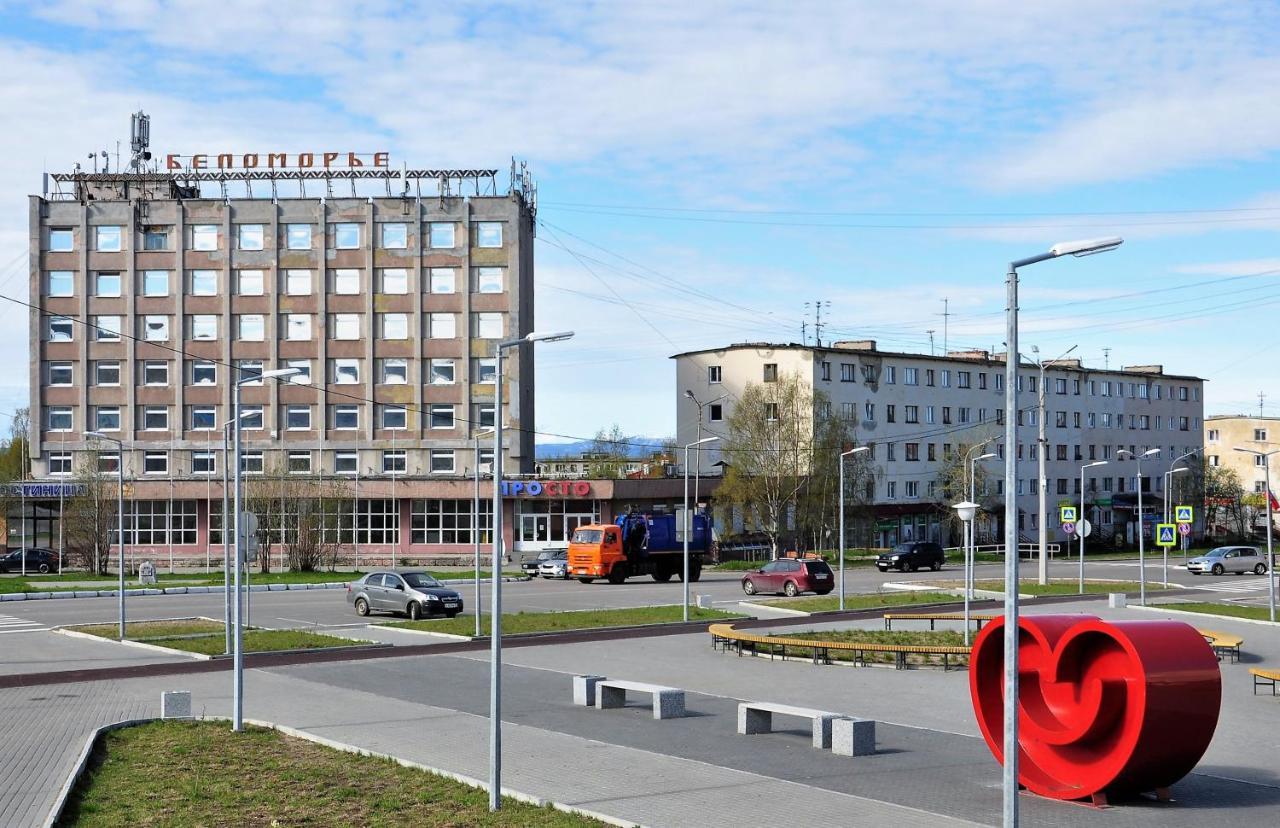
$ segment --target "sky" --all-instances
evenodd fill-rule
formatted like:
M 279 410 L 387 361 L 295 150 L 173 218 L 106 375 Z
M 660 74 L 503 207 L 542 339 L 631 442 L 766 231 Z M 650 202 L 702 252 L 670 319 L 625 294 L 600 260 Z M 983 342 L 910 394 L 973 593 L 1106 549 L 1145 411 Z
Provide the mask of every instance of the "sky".
M 1040 263 L 1021 274 L 1021 344 L 1051 358 L 1074 346 L 1087 367 L 1151 364 L 1206 378 L 1206 413 L 1247 413 L 1279 416 L 1280 286 L 1280 50 L 1280 5 L 1270 3 L 1088 0 L 859 2 L 484 2 L 201 2 L 50 0 L 40 4 L 0 1 L 0 105 L 8 127 L 0 133 L 0 294 L 27 300 L 27 195 L 40 192 L 42 171 L 67 171 L 90 152 L 127 142 L 130 112 L 146 110 L 155 152 L 388 150 L 394 166 L 508 169 L 513 157 L 527 161 L 538 184 L 536 327 L 577 330 L 574 340 L 538 347 L 537 428 L 547 437 L 586 437 L 617 422 L 625 433 L 658 437 L 675 432 L 674 353 L 742 341 L 797 342 L 823 301 L 823 340 L 873 338 L 885 349 L 930 352 L 969 347 L 1002 348 L 1005 265 L 1067 239 L 1120 235 L 1127 241 L 1116 253 Z M 26 309 L 0 298 L 0 354 L 26 355 Z M 0 359 L 0 412 L 26 404 L 26 362 Z

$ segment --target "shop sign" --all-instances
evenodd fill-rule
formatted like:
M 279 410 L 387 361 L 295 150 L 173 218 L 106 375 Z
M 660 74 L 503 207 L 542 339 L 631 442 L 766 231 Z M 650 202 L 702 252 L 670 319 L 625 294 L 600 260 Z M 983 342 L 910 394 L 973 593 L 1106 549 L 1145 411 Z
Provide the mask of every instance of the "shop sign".
M 503 497 L 537 497 L 541 496 L 552 497 L 572 497 L 585 498 L 591 495 L 591 484 L 587 481 L 580 480 L 574 481 L 504 481 L 500 483 L 500 492 Z
M 326 151 L 322 152 L 306 152 L 218 153 L 183 155 L 173 154 L 166 155 L 166 165 L 169 170 L 189 169 L 193 170 L 268 169 L 353 169 L 365 167 L 389 168 L 389 153 L 384 151 L 369 153 Z
M 25 482 L 1 484 L 4 492 L 8 497 L 17 498 L 23 497 L 37 498 L 73 497 L 86 493 L 86 485 L 78 483 L 46 483 Z

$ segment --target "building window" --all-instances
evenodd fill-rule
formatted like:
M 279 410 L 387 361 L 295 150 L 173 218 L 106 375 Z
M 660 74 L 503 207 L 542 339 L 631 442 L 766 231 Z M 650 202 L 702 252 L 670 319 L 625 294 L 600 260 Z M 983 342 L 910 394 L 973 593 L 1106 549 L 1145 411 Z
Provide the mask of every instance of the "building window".
M 869 401 L 864 404 L 864 419 L 870 422 L 875 422 L 875 405 Z
M 491 429 L 495 427 L 494 413 L 496 408 L 492 405 L 476 405 L 474 409 L 472 425 L 478 428 L 485 429 Z
M 143 249 L 149 251 L 163 251 L 169 249 L 168 243 L 170 227 L 161 225 L 149 225 L 144 227 L 143 232 Z
M 971 388 L 971 372 L 967 371 L 957 371 L 957 387 L 963 389 Z
M 919 460 L 919 443 L 904 443 L 905 455 L 905 460 L 914 462 Z
M 122 228 L 118 226 L 97 226 L 95 230 L 95 250 L 103 252 L 120 252 L 122 248 Z
M 403 268 L 390 268 L 381 270 L 381 290 L 382 294 L 399 295 L 408 294 L 408 271 Z
M 190 429 L 194 431 L 209 431 L 217 429 L 216 407 L 212 406 L 192 406 L 190 409 Z
M 449 404 L 434 404 L 429 406 L 429 426 L 433 429 L 451 429 L 455 427 L 455 423 L 454 406 Z
M 216 251 L 218 247 L 218 225 L 207 224 L 205 225 L 192 225 L 191 230 L 191 249 L 197 251 Z
M 241 472 L 244 474 L 262 474 L 264 470 L 263 451 L 242 451 L 241 460 Z
M 896 423 L 896 404 L 886 404 L 886 422 L 891 423 Z
M 332 271 L 333 287 L 333 293 L 340 295 L 355 295 L 360 293 L 360 271 L 356 269 L 336 269 Z
M 150 386 L 167 386 L 169 383 L 169 366 L 167 362 L 161 361 L 145 361 L 143 364 L 143 384 Z
M 886 499 L 892 500 L 897 498 L 897 488 L 896 481 L 887 481 L 886 486 Z
M 495 294 L 504 292 L 505 274 L 505 268 L 497 267 L 479 267 L 473 269 L 472 283 L 474 292 L 485 294 Z
M 456 271 L 452 268 L 431 268 L 429 272 L 429 289 L 432 294 L 451 294 L 456 292 Z
M 338 474 L 358 474 L 359 464 L 358 452 L 353 450 L 341 450 L 334 453 L 334 472 Z
M 358 384 L 360 381 L 359 360 L 350 358 L 341 358 L 332 360 L 333 368 L 333 384 Z
M 95 385 L 102 386 L 116 386 L 120 385 L 120 365 L 119 361 L 98 361 L 94 363 L 95 373 Z
M 841 363 L 840 368 L 841 382 L 856 382 L 856 367 L 854 364 L 846 363 Z
M 311 472 L 312 459 L 310 451 L 288 451 L 286 465 L 288 473 L 293 474 L 306 474 Z
M 288 340 L 303 341 L 311 339 L 311 314 L 287 314 L 285 322 L 285 338 Z
M 1266 429 L 1254 429 L 1253 434 L 1253 441 L 1258 442 L 1267 442 L 1267 438 L 1268 434 Z
M 919 384 L 919 370 L 916 368 L 908 367 L 904 369 L 904 384 L 914 386 Z
M 312 225 L 308 224 L 288 224 L 286 227 L 286 245 L 289 250 L 310 250 L 312 247 Z
M 260 296 L 264 294 L 264 275 L 261 269 L 246 269 L 237 271 L 237 294 L 244 296 Z
M 285 273 L 285 289 L 286 295 L 297 296 L 308 296 L 312 294 L 312 271 L 303 269 L 287 269 Z
M 99 454 L 97 460 L 97 472 L 101 474 L 113 474 L 118 475 L 120 470 L 119 465 L 120 457 L 117 451 L 113 451 L 109 454 Z
M 397 405 L 383 405 L 381 408 L 381 428 L 391 430 L 404 430 L 407 426 L 407 411 L 405 407 Z
M 1219 439 L 1219 430 L 1211 429 L 1207 431 L 1207 438 L 1209 442 L 1217 442 Z
M 776 422 L 779 418 L 779 409 L 777 403 L 767 402 L 764 407 L 765 409 L 765 420 L 768 422 Z
M 168 453 L 163 451 L 157 452 L 148 451 L 144 453 L 143 474 L 159 475 L 168 473 Z
M 927 406 L 925 409 L 925 424 L 935 424 L 936 420 L 935 410 L 935 406 Z
M 821 361 L 821 381 L 831 381 L 831 365 L 829 361 Z
M 120 428 L 120 409 L 116 406 L 99 406 L 94 409 L 94 430 L 103 431 L 118 431 Z
M 778 368 L 776 363 L 765 363 L 763 366 L 763 382 L 776 382 L 778 378 Z
M 492 502 L 481 501 L 477 521 L 473 511 L 475 507 L 470 499 L 416 499 L 412 501 L 411 522 L 411 543 L 439 545 L 443 544 L 458 545 L 489 541 L 492 528 Z M 478 535 L 474 533 L 477 522 L 479 531 Z
M 383 358 L 381 362 L 381 383 L 386 384 L 406 384 L 408 380 L 408 360 L 404 358 Z
M 908 499 L 918 499 L 919 495 L 919 481 L 904 481 L 904 496 Z
M 360 315 L 347 313 L 332 314 L 332 339 L 337 340 L 358 340 L 360 336 Z
M 455 383 L 455 362 L 451 359 L 432 359 L 430 362 L 430 383 L 434 385 L 450 385 Z
M 335 249 L 358 249 L 360 246 L 360 225 L 357 223 L 338 223 L 334 225 L 334 245 Z
M 883 372 L 884 380 L 885 384 L 896 384 L 896 366 L 885 366 Z
M 121 274 L 118 272 L 95 272 L 95 296 L 102 297 L 117 297 L 121 296 L 122 285 Z
M 217 272 L 213 270 L 191 270 L 190 275 L 190 293 L 194 296 L 217 296 Z
M 238 240 L 238 246 L 240 250 L 260 250 L 264 249 L 264 227 L 260 224 L 243 224 L 237 226 Z
M 302 385 L 308 385 L 312 383 L 311 366 L 311 361 L 308 359 L 291 359 L 285 361 L 284 367 L 297 370 L 299 373 L 289 376 L 286 380 L 289 384 Z
M 429 240 L 431 248 L 453 248 L 456 246 L 455 241 L 455 224 L 451 222 L 434 222 L 429 224 Z
M 49 229 L 49 235 L 48 250 L 51 252 L 68 252 L 73 250 L 74 238 L 73 229 Z
M 46 409 L 46 421 L 48 431 L 55 432 L 63 432 L 72 430 L 73 426 L 73 415 L 72 408 L 68 406 L 51 406 Z
M 919 417 L 919 407 L 915 405 L 904 405 L 905 422 L 911 424 L 917 424 L 920 422 Z
M 148 315 L 143 318 L 143 338 L 147 341 L 169 341 L 169 317 L 161 315 Z
M 476 222 L 476 246 L 482 248 L 497 248 L 503 245 L 503 226 L 501 222 Z
M 719 422 L 723 420 L 723 408 L 721 404 L 716 403 L 708 406 L 709 418 L 709 422 Z
M 359 428 L 359 406 L 352 404 L 334 405 L 333 424 L 334 430 L 354 430 Z
M 380 225 L 381 235 L 381 247 L 385 249 L 407 249 L 407 235 L 408 225 L 404 223 L 384 223 Z
M 455 472 L 455 454 L 453 450 L 443 449 L 432 449 L 429 455 L 429 469 L 431 474 L 451 474 Z
M 303 431 L 310 430 L 311 426 L 311 410 L 309 405 L 287 405 L 285 412 L 285 426 L 286 430 L 297 431 Z
M 217 330 L 218 316 L 211 314 L 189 316 L 189 339 L 210 341 L 217 339 Z
M 161 406 L 147 406 L 143 408 L 143 426 L 144 430 L 168 430 L 168 408 Z
M 503 314 L 494 312 L 472 313 L 473 327 L 472 337 L 482 339 L 501 339 L 503 335 Z
M 241 314 L 236 317 L 237 323 L 237 339 L 241 341 L 265 341 L 265 320 L 263 314 Z
M 74 295 L 74 275 L 72 271 L 48 271 L 46 282 L 46 295 L 50 297 L 69 297 Z
M 449 313 L 430 313 L 429 318 L 429 339 L 451 339 L 456 337 L 456 315 Z
M 59 476 L 69 476 L 72 472 L 72 454 L 69 452 L 51 452 L 49 455 L 48 468 L 50 475 Z
M 382 472 L 385 474 L 402 474 L 406 471 L 407 465 L 407 452 L 404 450 L 384 450 L 382 453 Z
M 262 405 L 245 405 L 241 404 L 241 426 L 242 430 L 262 430 L 264 427 L 264 414 Z
M 192 474 L 197 475 L 212 475 L 216 473 L 216 454 L 211 451 L 196 451 L 191 453 Z
M 480 384 L 494 384 L 496 381 L 496 368 L 497 362 L 496 358 L 480 358 L 475 361 L 473 376 L 473 382 Z
M 246 360 L 238 360 L 236 364 L 237 370 L 237 375 L 244 386 L 261 386 L 263 382 L 260 375 L 263 373 L 263 364 L 262 360 Z
M 409 335 L 408 328 L 408 315 L 404 313 L 386 313 L 380 314 L 381 320 L 381 338 L 385 340 L 400 340 L 407 339 Z
M 986 372 L 979 372 L 978 377 L 980 390 L 987 390 L 987 376 Z
M 73 363 L 68 361 L 57 361 L 55 362 L 49 362 L 47 366 L 47 384 L 50 386 L 69 386 L 73 384 Z

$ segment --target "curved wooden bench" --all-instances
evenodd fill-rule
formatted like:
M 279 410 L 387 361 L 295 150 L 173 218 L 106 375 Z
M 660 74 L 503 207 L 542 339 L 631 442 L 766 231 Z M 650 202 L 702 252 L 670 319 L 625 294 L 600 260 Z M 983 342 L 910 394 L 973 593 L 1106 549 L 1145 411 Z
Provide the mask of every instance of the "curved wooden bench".
M 863 666 L 868 663 L 864 656 L 869 653 L 894 654 L 895 669 L 906 669 L 908 655 L 934 655 L 943 657 L 944 671 L 948 670 L 951 656 L 968 656 L 972 648 L 965 646 L 944 646 L 835 641 L 778 636 L 756 635 L 736 630 L 729 624 L 720 623 L 709 625 L 708 630 L 712 637 L 713 649 L 735 647 L 740 657 L 745 646 L 753 653 L 760 653 L 760 647 L 766 647 L 771 660 L 778 654 L 785 660 L 787 647 L 808 649 L 812 651 L 813 664 L 831 664 L 830 652 L 837 651 L 852 653 L 854 666 Z
M 919 612 L 915 613 L 897 612 L 890 612 L 883 615 L 886 630 L 892 630 L 892 620 L 928 620 L 931 631 L 935 629 L 935 621 L 964 621 L 965 617 L 963 612 L 949 612 L 933 613 Z M 998 619 L 1002 615 L 982 613 L 970 613 L 969 619 L 976 622 L 979 630 L 983 623 Z
M 1197 628 L 1197 632 L 1203 636 L 1220 659 L 1225 655 L 1229 656 L 1232 662 L 1238 662 L 1241 654 L 1241 648 L 1244 642 L 1242 637 L 1234 634 Z
M 1253 691 L 1256 696 L 1258 686 L 1270 686 L 1272 690 L 1272 696 L 1276 695 L 1277 682 L 1280 682 L 1280 670 L 1268 670 L 1260 668 L 1250 668 L 1250 672 L 1253 678 Z

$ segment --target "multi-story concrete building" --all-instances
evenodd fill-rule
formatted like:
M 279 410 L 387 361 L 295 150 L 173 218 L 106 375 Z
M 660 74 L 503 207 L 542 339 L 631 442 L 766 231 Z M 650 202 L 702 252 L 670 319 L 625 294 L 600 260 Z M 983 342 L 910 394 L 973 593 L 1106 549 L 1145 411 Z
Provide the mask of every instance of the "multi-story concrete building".
M 1280 449 L 1280 417 L 1253 417 L 1242 415 L 1215 415 L 1204 419 L 1204 440 L 1206 461 L 1210 466 L 1230 468 L 1236 472 L 1246 493 L 1266 494 L 1266 470 L 1261 456 L 1250 452 L 1268 452 Z M 1270 458 L 1271 489 L 1275 491 L 1280 480 L 1280 454 Z M 1265 516 L 1254 515 L 1259 531 L 1265 525 Z M 1273 514 L 1273 520 L 1280 524 L 1280 511 Z M 1266 510 L 1265 506 L 1252 511 L 1259 515 Z M 1235 451 L 1237 447 L 1248 451 Z
M 875 539 L 882 546 L 909 539 L 939 538 L 948 505 L 941 502 L 940 472 L 959 447 L 992 440 L 987 450 L 1004 457 L 1004 356 L 983 351 L 953 352 L 944 356 L 881 351 L 874 341 L 851 341 L 820 347 L 797 344 L 746 343 L 676 355 L 677 444 L 692 443 L 700 433 L 724 436 L 736 402 L 749 383 L 773 383 L 786 374 L 798 374 L 806 388 L 824 395 L 826 402 L 814 415 L 844 419 L 856 441 L 873 447 Z M 1044 365 L 1045 443 L 1039 444 L 1041 369 L 1027 362 L 1020 367 L 1018 478 L 1019 531 L 1032 541 L 1042 520 L 1048 520 L 1050 541 L 1065 541 L 1058 519 L 1058 504 L 1080 503 L 1082 465 L 1104 460 L 1108 463 L 1085 471 L 1084 491 L 1090 517 L 1102 538 L 1136 529 L 1136 463 L 1116 454 L 1122 449 L 1138 453 L 1160 447 L 1159 456 L 1144 463 L 1142 484 L 1148 537 L 1161 506 L 1162 473 L 1173 458 L 1202 447 L 1203 379 L 1164 373 L 1161 365 L 1137 366 L 1114 370 L 1086 368 L 1077 360 L 1062 360 Z M 998 459 L 988 460 L 989 498 L 1003 498 L 1003 477 Z M 718 474 L 721 455 L 714 442 L 701 452 L 701 474 Z M 1039 452 L 1046 452 L 1047 517 L 1039 514 Z M 996 520 L 990 520 L 984 534 L 996 537 Z

